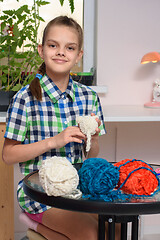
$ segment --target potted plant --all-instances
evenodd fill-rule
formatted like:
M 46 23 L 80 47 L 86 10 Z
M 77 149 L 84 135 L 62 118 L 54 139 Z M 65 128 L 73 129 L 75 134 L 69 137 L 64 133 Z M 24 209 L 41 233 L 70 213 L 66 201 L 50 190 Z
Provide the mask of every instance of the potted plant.
M 3 11 L 3 14 L 0 18 L 1 22 L 0 43 L 0 59 L 1 63 L 0 68 L 0 83 L 1 97 L 4 99 L 0 101 L 1 112 L 2 111 L 7 109 L 4 105 L 5 97 L 6 95 L 6 106 L 9 102 L 9 98 L 13 96 L 14 92 L 19 90 L 23 86 L 31 82 L 34 77 L 34 73 L 36 72 L 38 64 L 42 63 L 37 51 L 37 32 L 41 21 L 45 21 L 39 16 L 39 8 L 40 6 L 50 3 L 39 0 L 36 1 L 34 0 L 33 5 L 30 10 L 28 5 L 24 5 L 16 9 Z M 25 43 L 28 41 L 28 44 Z

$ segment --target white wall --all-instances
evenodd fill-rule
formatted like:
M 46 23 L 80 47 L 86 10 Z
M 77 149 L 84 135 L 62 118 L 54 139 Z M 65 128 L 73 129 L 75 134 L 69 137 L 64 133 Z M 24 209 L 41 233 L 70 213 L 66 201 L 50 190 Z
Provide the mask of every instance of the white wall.
M 119 1 L 115 0 L 102 0 L 98 2 L 98 16 L 97 39 L 98 43 L 97 48 L 97 80 L 99 85 L 108 85 L 108 94 L 102 98 L 102 102 L 106 104 L 133 105 L 137 104 L 141 105 L 150 100 L 152 88 L 152 84 L 156 77 L 160 77 L 160 68 L 159 64 L 155 64 L 141 65 L 140 62 L 143 55 L 148 52 L 153 51 L 160 51 L 160 16 L 159 12 L 160 6 L 160 1 L 158 0 L 150 1 L 152 0 L 136 0 L 132 1 L 124 0 Z

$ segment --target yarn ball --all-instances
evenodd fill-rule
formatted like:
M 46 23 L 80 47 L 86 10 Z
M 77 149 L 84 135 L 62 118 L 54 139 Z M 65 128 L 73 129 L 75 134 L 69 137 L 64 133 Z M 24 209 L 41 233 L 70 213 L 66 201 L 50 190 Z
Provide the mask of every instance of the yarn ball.
M 126 159 L 114 164 L 114 166 L 119 167 L 119 177 L 118 188 L 119 188 L 125 193 L 139 195 L 150 195 L 157 189 L 159 184 L 156 174 L 150 165 L 141 160 L 131 159 Z
M 119 172 L 117 167 L 110 163 L 106 160 L 101 158 L 90 158 L 85 160 L 81 168 L 78 172 L 79 176 L 79 187 L 83 194 L 89 194 L 93 196 L 96 195 L 105 195 L 107 194 L 115 188 L 118 182 L 119 178 Z
M 76 119 L 77 122 L 80 128 L 81 132 L 87 136 L 86 147 L 86 152 L 90 152 L 89 151 L 91 147 L 91 136 L 95 134 L 96 133 L 96 129 L 98 126 L 98 122 L 97 124 L 96 118 L 98 118 L 98 116 L 95 116 L 88 115 L 84 116 L 78 116 Z
M 50 195 L 57 196 L 65 196 L 71 194 L 76 190 L 79 183 L 79 178 L 77 170 L 76 170 L 68 160 L 67 158 L 63 157 L 58 157 L 54 156 L 54 157 L 42 161 L 42 164 L 39 170 L 39 179 L 43 188 L 47 194 L 47 195 L 52 196 Z

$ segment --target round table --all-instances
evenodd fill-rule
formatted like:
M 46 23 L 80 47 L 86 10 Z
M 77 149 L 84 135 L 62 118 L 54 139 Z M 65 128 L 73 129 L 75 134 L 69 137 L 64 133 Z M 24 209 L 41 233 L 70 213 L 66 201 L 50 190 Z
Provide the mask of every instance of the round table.
M 86 199 L 71 199 L 63 197 L 48 196 L 44 191 L 39 181 L 38 170 L 29 174 L 24 178 L 23 182 L 23 186 L 25 194 L 30 197 L 30 198 L 43 204 L 62 209 L 81 212 L 94 213 L 98 214 L 99 220 L 98 227 L 99 225 L 98 238 L 100 240 L 105 240 L 105 223 L 107 220 L 109 225 L 108 232 L 109 236 L 109 240 L 115 240 L 115 223 L 121 223 L 121 240 L 127 240 L 127 223 L 132 221 L 132 240 L 138 240 L 138 224 L 139 216 L 142 215 L 152 214 L 156 214 L 160 213 L 160 192 L 151 197 L 131 199 L 126 201 L 107 202 L 103 201 L 94 201 Z M 159 167 L 158 165 L 151 165 L 155 169 Z

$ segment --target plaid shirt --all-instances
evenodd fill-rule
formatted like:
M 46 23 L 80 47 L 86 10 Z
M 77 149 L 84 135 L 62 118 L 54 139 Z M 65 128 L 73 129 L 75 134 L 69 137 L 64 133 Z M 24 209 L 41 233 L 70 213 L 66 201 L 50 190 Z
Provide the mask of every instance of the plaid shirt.
M 45 75 L 40 81 L 42 92 L 42 101 L 38 101 L 34 98 L 33 98 L 28 85 L 21 89 L 13 98 L 8 110 L 7 117 L 7 122 L 5 136 L 7 138 L 22 142 L 23 144 L 32 143 L 55 136 L 69 126 L 76 126 L 76 116 L 81 115 L 89 115 L 93 112 L 98 116 L 102 123 L 100 127 L 100 135 L 104 134 L 105 130 L 100 102 L 96 93 L 88 87 L 74 81 L 70 78 L 68 86 L 65 92 L 62 93 L 54 83 Z M 67 157 L 68 160 L 73 163 L 82 162 L 82 154 L 83 144 L 72 142 L 59 149 L 54 149 L 26 162 L 19 163 L 21 172 L 26 176 L 29 173 L 39 169 L 42 160 L 55 156 Z M 19 182 L 18 189 L 18 200 L 21 207 L 26 211 L 30 213 L 39 213 L 51 208 L 36 202 L 28 198 L 24 193 L 22 186 L 22 181 Z

